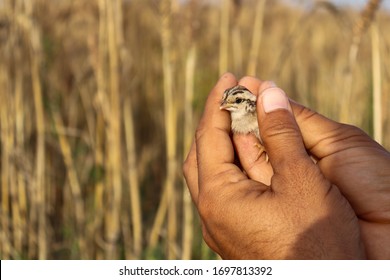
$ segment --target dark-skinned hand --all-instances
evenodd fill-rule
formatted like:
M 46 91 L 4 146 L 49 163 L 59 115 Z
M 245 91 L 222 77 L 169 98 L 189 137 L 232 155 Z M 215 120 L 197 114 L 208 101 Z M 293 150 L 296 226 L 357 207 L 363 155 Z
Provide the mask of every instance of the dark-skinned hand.
M 224 74 L 209 95 L 201 121 L 197 129 L 195 140 L 183 168 L 185 177 L 193 200 L 200 214 L 204 239 L 211 248 L 225 259 L 333 259 L 390 258 L 390 154 L 358 128 L 334 122 L 288 99 L 284 92 L 273 84 L 247 76 L 238 82 L 232 74 Z M 257 109 L 260 133 L 269 158 L 269 163 L 264 157 L 257 158 L 256 138 L 252 135 L 231 135 L 229 113 L 218 109 L 223 91 L 239 83 L 258 95 Z

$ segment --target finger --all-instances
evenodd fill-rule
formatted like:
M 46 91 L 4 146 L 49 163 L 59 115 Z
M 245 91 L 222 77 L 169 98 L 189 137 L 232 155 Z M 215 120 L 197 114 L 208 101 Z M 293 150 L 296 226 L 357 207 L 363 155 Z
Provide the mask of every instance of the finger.
M 265 155 L 259 156 L 259 148 L 254 144 L 260 142 L 255 136 L 251 134 L 247 135 L 241 134 L 234 134 L 233 137 L 234 146 L 239 160 L 242 168 L 251 179 L 262 183 L 269 186 L 271 182 L 271 178 L 273 174 L 272 166 L 266 161 Z
M 307 150 L 318 159 L 320 159 L 330 154 L 334 153 L 334 145 L 329 145 L 330 143 L 326 140 L 332 141 L 332 134 L 336 135 L 342 132 L 342 124 L 333 121 L 319 114 L 314 111 L 299 104 L 291 100 L 291 105 L 297 122 L 300 128 L 304 141 Z
M 381 213 L 375 209 L 382 208 L 382 205 L 388 205 L 388 196 L 384 195 L 378 196 L 378 189 L 387 184 L 388 180 L 383 174 L 386 174 L 386 167 L 389 166 L 390 160 L 384 155 L 387 154 L 386 150 L 361 130 L 353 126 L 339 123 L 325 117 L 295 102 L 291 102 L 294 113 L 301 130 L 306 148 L 319 160 L 318 165 L 325 177 L 340 188 L 345 196 L 351 204 L 357 214 L 362 217 L 364 214 Z
M 282 174 L 288 177 L 295 178 L 298 168 L 307 167 L 314 165 L 306 151 L 300 131 L 293 114 L 287 95 L 280 88 L 274 87 L 270 87 L 265 89 L 260 88 L 261 91 L 257 103 L 258 107 L 257 109 L 260 132 L 263 141 L 275 174 Z
M 249 76 L 245 76 L 239 80 L 238 84 L 243 86 L 245 87 L 255 95 L 257 96 L 258 94 L 259 87 L 264 83 L 263 81 L 254 77 Z
M 291 105 L 297 122 L 300 128 L 306 148 L 316 157 L 320 159 L 333 154 L 341 150 L 351 148 L 356 145 L 355 141 L 339 141 L 354 137 L 356 139 L 354 136 L 359 136 L 359 145 L 366 139 L 366 145 L 375 148 L 383 149 L 380 145 L 371 140 L 371 138 L 359 129 L 353 126 L 347 125 L 331 120 L 320 114 L 294 101 L 291 101 Z
M 245 135 L 241 134 L 233 134 L 233 140 L 236 152 L 239 160 L 242 167 L 250 178 L 257 181 L 267 185 L 270 185 L 271 178 L 273 174 L 272 166 L 266 162 L 265 156 L 259 157 L 259 150 L 255 143 L 259 143 L 259 141 L 254 135 L 250 134 Z M 267 82 L 263 82 L 253 77 L 243 77 L 239 82 L 240 85 L 244 86 L 250 90 L 253 94 L 257 95 L 260 87 L 269 86 L 274 85 Z
M 195 142 L 193 142 L 189 153 L 183 165 L 183 172 L 189 191 L 193 201 L 196 206 L 198 203 L 198 195 L 199 191 L 198 182 L 198 170 L 196 154 L 196 147 Z
M 230 137 L 230 120 L 229 113 L 219 109 L 223 93 L 226 89 L 232 87 L 238 83 L 232 74 L 228 73 L 222 76 L 209 95 L 205 105 L 205 109 L 196 133 L 196 146 L 199 175 L 199 186 L 202 187 L 207 180 L 213 180 L 216 174 L 226 171 L 226 168 L 231 168 L 235 165 L 225 165 L 225 164 L 234 162 L 234 152 L 232 143 Z
M 206 108 L 197 130 L 197 134 L 195 140 L 192 144 L 190 151 L 183 165 L 183 173 L 192 198 L 195 204 L 198 205 L 199 184 L 198 180 L 199 176 L 197 153 L 197 146 L 198 144 L 202 146 L 202 140 L 197 141 L 197 138 L 201 138 L 202 134 L 207 134 L 209 129 L 209 125 L 207 121 L 210 115 L 214 116 L 217 113 L 219 113 L 219 105 L 221 101 L 223 91 L 227 88 L 235 85 L 235 77 L 231 74 L 227 73 L 221 77 L 211 92 L 206 103 Z M 217 128 L 222 130 L 220 131 L 225 131 L 229 130 L 229 117 L 223 114 L 218 118 L 216 118 L 215 124 Z M 209 143 L 210 147 L 218 146 L 213 141 Z M 213 161 L 213 156 L 209 158 Z

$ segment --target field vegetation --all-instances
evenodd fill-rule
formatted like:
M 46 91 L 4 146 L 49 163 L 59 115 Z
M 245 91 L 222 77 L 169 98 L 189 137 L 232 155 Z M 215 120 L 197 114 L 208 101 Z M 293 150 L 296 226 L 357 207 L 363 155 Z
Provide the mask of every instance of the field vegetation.
M 204 259 L 217 258 L 202 241 L 200 225 L 181 174 L 181 165 L 188 151 L 207 94 L 223 72 L 230 71 L 238 76 L 253 75 L 265 80 L 273 80 L 294 99 L 333 119 L 359 126 L 389 150 L 390 143 L 390 13 L 377 5 L 380 1 L 367 1 L 367 6 L 361 10 L 341 8 L 324 1 L 305 1 L 303 6 L 292 6 L 280 1 L 252 0 L 189 1 L 166 0 L 0 0 L 0 181 L 0 259 Z

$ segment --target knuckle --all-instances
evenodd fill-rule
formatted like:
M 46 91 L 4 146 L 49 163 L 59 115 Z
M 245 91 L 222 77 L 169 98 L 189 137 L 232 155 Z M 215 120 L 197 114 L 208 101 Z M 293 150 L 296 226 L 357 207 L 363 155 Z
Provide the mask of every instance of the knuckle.
M 265 126 L 262 132 L 262 135 L 266 138 L 273 138 L 282 136 L 284 137 L 290 135 L 295 137 L 297 133 L 298 128 L 296 124 L 296 123 L 289 121 L 284 120 L 275 118 L 276 119 L 269 120 Z
M 309 120 L 318 116 L 318 113 L 309 108 L 305 107 L 301 106 L 303 107 L 300 107 L 295 110 L 294 109 L 294 113 L 297 119 L 301 119 L 301 121 L 305 121 Z

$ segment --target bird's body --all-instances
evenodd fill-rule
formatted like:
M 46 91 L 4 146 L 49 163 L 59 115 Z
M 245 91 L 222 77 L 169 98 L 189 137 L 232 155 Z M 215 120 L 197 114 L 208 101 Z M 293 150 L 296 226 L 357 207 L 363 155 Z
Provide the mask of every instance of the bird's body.
M 261 137 L 259 131 L 256 109 L 256 96 L 253 94 L 246 88 L 240 85 L 225 90 L 220 107 L 220 109 L 226 110 L 230 112 L 231 118 L 231 129 L 233 133 L 245 134 L 252 133 L 259 139 L 260 143 L 262 143 Z M 259 147 L 260 151 L 258 157 L 264 152 L 264 148 L 261 144 L 257 143 L 255 145 Z

